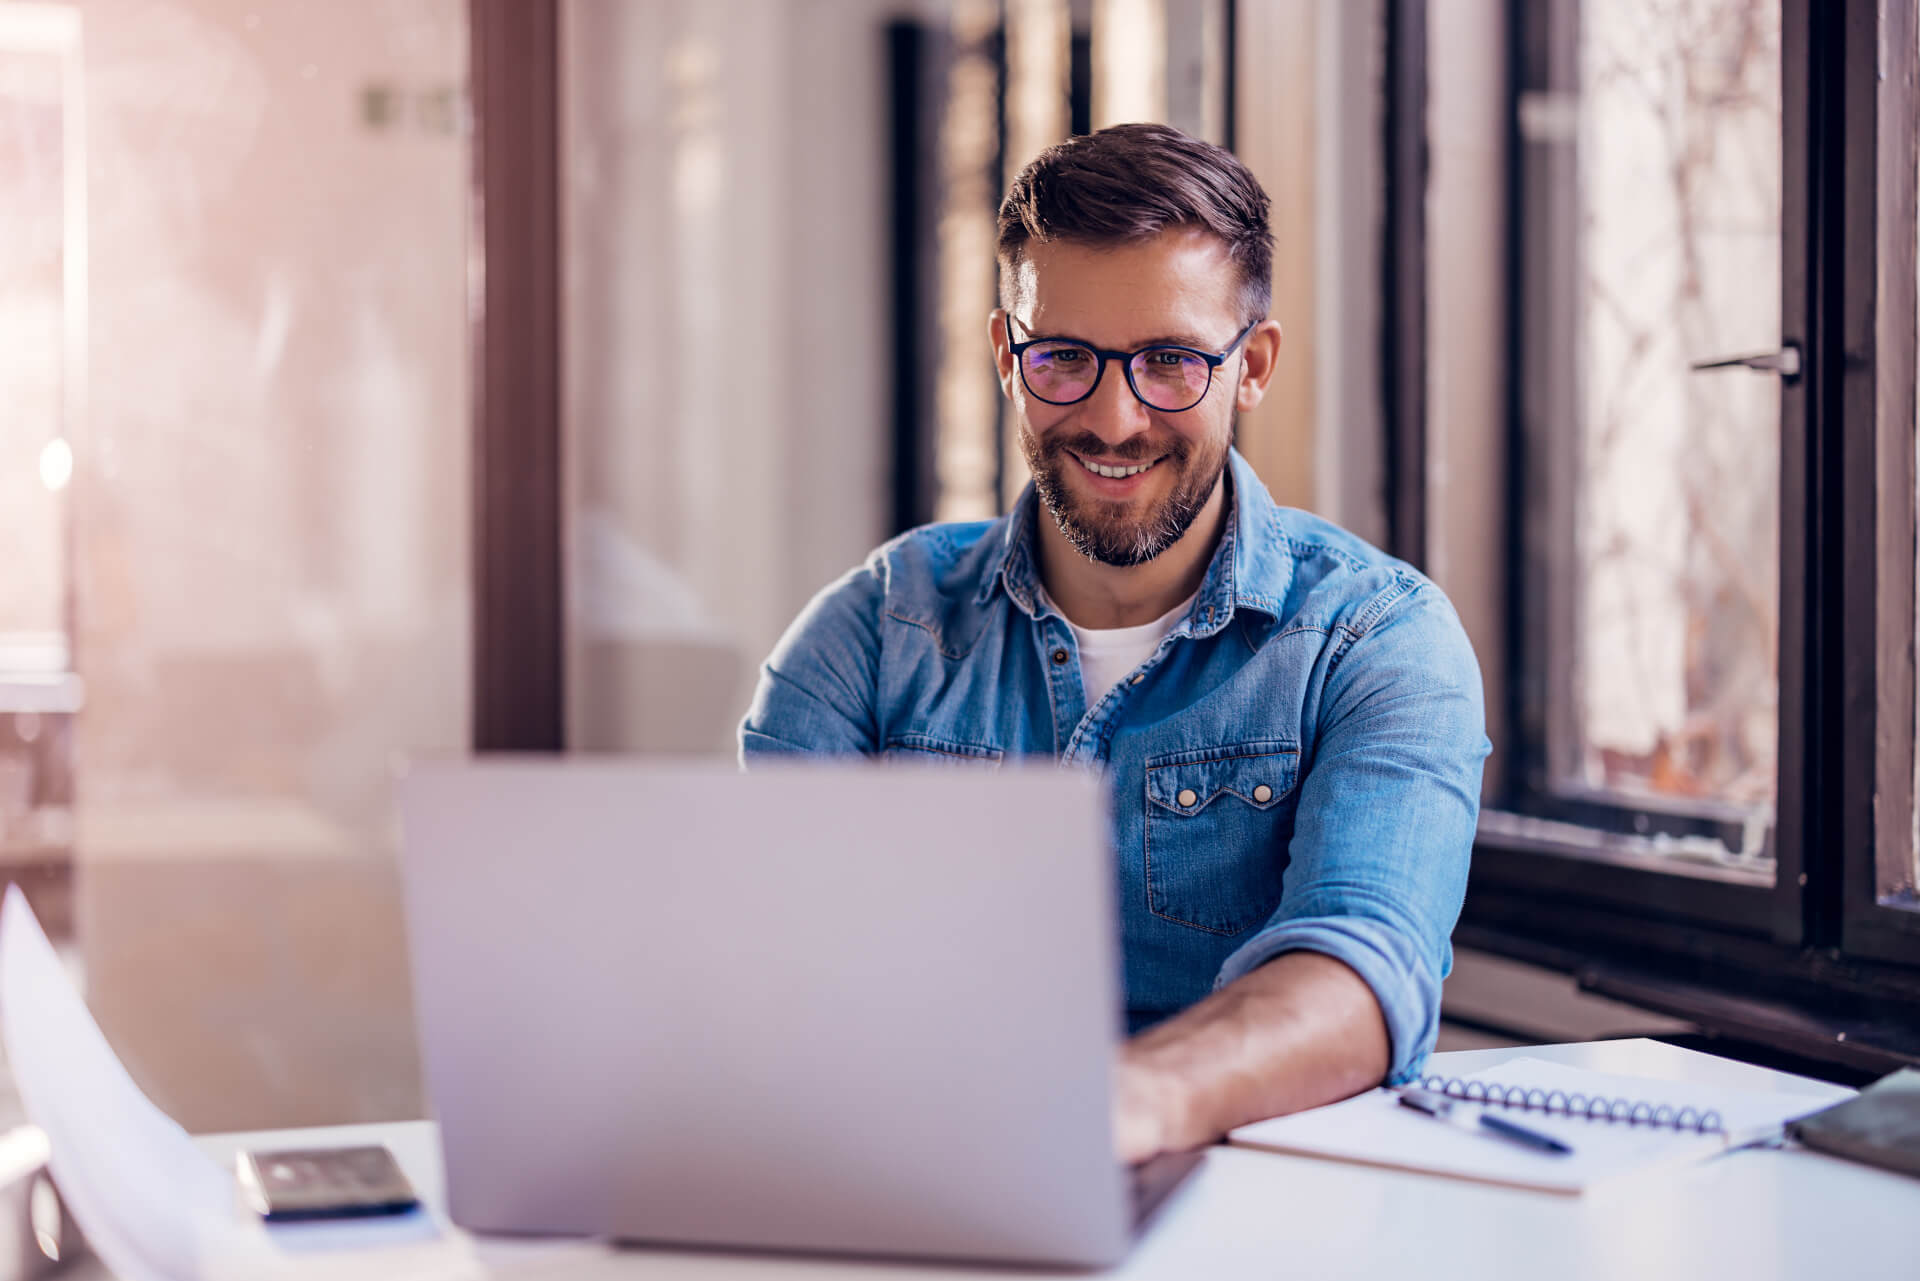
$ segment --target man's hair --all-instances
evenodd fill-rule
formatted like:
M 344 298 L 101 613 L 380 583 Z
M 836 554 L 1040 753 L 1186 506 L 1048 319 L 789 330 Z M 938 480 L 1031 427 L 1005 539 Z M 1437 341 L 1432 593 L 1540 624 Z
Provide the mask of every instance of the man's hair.
M 1240 276 L 1241 319 L 1246 323 L 1266 316 L 1271 300 L 1272 237 L 1268 221 L 1269 199 L 1249 170 L 1229 151 L 1163 124 L 1133 123 L 1114 126 L 1049 147 L 1024 168 L 1012 184 L 997 216 L 1002 305 L 1013 306 L 1014 277 L 1029 242 L 1071 241 L 1098 247 L 1139 243 L 1175 226 L 1205 228 L 1224 242 Z

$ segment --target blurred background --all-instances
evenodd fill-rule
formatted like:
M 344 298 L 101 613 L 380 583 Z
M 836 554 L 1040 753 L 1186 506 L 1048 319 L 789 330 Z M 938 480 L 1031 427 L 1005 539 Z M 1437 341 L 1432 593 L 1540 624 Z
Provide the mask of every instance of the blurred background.
M 1804 291 L 1807 203 L 1786 185 L 1809 153 L 1806 6 L 1772 0 L 572 0 L 511 5 L 485 0 L 0 0 L 0 859 L 65 946 L 108 1035 L 154 1100 L 194 1131 L 420 1116 L 388 783 L 397 758 L 491 747 L 727 755 L 763 656 L 804 601 L 884 539 L 919 522 L 995 515 L 1024 483 L 990 365 L 994 209 L 1009 177 L 1046 144 L 1117 121 L 1159 119 L 1234 148 L 1274 198 L 1275 313 L 1287 334 L 1274 391 L 1237 440 L 1279 501 L 1315 510 L 1422 566 L 1454 599 L 1484 665 L 1492 739 L 1485 836 L 1509 885 L 1609 902 L 1615 912 L 1748 931 L 1805 881 L 1778 871 L 1782 697 L 1782 582 L 1804 602 L 1781 486 L 1799 402 L 1779 368 L 1695 372 L 1696 362 L 1781 351 Z M 1446 1045 L 1696 1028 L 1700 1014 L 1580 992 L 1552 955 L 1464 950 Z M 1871 908 L 1907 913 L 1916 875 L 1908 840 L 1871 865 Z M 1911 137 L 1876 187 L 1905 180 L 1905 282 L 1889 292 L 1913 334 Z M 1911 505 L 1912 396 L 1904 425 Z

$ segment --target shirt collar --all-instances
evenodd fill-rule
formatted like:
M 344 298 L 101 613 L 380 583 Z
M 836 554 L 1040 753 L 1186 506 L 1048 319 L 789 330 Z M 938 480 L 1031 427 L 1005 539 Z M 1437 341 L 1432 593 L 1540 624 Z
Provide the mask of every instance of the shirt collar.
M 1276 618 L 1293 571 L 1287 541 L 1276 527 L 1280 510 L 1238 450 L 1228 451 L 1229 517 L 1188 616 L 1174 632 L 1198 637 L 1216 634 L 1228 624 L 1237 608 L 1247 607 Z M 1040 503 L 1030 482 L 991 536 L 997 540 L 976 594 L 976 604 L 985 604 L 998 586 L 1029 617 L 1038 618 L 1044 610 L 1034 545 Z

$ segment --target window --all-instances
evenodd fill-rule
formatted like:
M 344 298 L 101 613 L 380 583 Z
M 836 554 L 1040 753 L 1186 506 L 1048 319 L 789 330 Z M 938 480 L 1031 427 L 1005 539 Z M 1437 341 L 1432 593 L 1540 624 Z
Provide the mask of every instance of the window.
M 1488 798 L 1463 933 L 1471 941 L 1519 940 L 1572 966 L 1683 973 L 1712 989 L 1848 1008 L 1884 999 L 1920 1002 L 1920 923 L 1914 777 L 1916 168 L 1913 84 L 1920 61 L 1913 4 L 1825 5 L 1799 0 L 1555 0 L 1511 5 L 1512 391 L 1506 699 L 1489 716 L 1506 756 L 1498 792 Z
M 1515 102 L 1523 243 L 1517 340 L 1520 452 L 1527 464 L 1519 594 L 1527 608 L 1518 650 L 1524 706 L 1512 745 L 1513 817 L 1492 816 L 1510 832 L 1541 832 L 1540 819 L 1598 831 L 1591 851 L 1640 866 L 1758 886 L 1770 886 L 1778 730 L 1780 377 L 1734 366 L 1694 367 L 1781 345 L 1782 65 L 1778 0 L 1564 3 L 1524 7 L 1522 84 Z

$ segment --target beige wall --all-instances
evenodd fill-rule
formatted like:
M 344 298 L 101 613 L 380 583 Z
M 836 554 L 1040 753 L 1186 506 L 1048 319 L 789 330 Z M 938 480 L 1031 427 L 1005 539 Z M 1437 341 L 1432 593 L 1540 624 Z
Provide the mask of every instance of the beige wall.
M 1505 41 L 1506 6 L 1497 0 L 1449 0 L 1436 7 L 1429 24 L 1429 141 L 1427 350 L 1429 571 L 1457 608 L 1481 664 L 1495 756 L 1488 762 L 1485 792 L 1491 796 L 1498 783 L 1502 757 L 1498 731 L 1504 699 L 1504 509 L 1506 416 Z
M 1239 417 L 1239 446 L 1279 503 L 1314 509 L 1321 497 L 1315 488 L 1316 356 L 1321 336 L 1312 320 L 1320 279 L 1315 192 L 1319 174 L 1315 124 L 1318 0 L 1271 0 L 1238 6 L 1235 149 L 1267 191 L 1271 201 L 1270 221 L 1275 239 L 1272 316 L 1285 332 L 1273 381 L 1259 410 Z
M 1238 6 L 1236 151 L 1269 193 L 1275 242 L 1273 315 L 1285 333 L 1274 381 L 1261 408 L 1240 420 L 1239 445 L 1279 502 L 1313 510 L 1379 544 L 1386 540 L 1380 354 L 1380 314 L 1383 187 L 1382 7 L 1377 0 L 1269 0 Z

